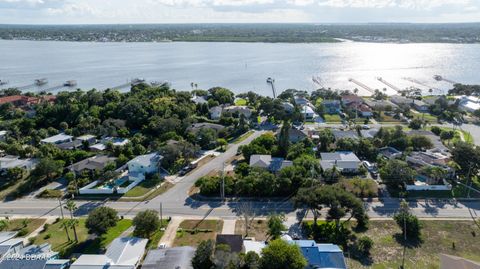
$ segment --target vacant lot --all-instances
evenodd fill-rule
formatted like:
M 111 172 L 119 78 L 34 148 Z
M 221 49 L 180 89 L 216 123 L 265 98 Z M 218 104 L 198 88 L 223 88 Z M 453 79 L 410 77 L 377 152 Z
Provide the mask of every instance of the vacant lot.
M 422 231 L 422 241 L 420 244 L 411 246 L 406 248 L 405 257 L 405 268 L 439 268 L 439 254 L 444 253 L 463 257 L 478 261 L 480 261 L 480 244 L 478 243 L 480 230 L 472 221 L 422 221 L 424 228 Z M 394 221 L 371 221 L 369 230 L 364 233 L 359 233 L 355 236 L 361 236 L 366 235 L 373 239 L 374 243 L 371 253 L 372 264 L 369 263 L 347 258 L 348 265 L 350 269 L 361 268 L 398 268 L 402 263 L 403 252 L 404 248 L 400 243 L 402 238 L 401 231 Z M 346 252 L 344 256 L 348 257 L 350 253 Z
M 219 220 L 184 220 L 179 226 L 173 246 L 197 246 L 201 241 L 211 239 L 215 239 L 217 233 L 221 232 L 223 225 L 223 221 Z
M 260 241 L 264 241 L 266 240 L 268 236 L 267 235 L 268 229 L 266 220 L 255 220 L 250 223 L 247 237 L 252 237 L 256 239 L 254 240 Z M 235 234 L 239 234 L 245 237 L 245 221 L 241 220 L 237 220 L 236 222 L 235 229 Z
M 10 220 L 5 220 L 7 224 L 4 230 L 5 231 L 18 231 L 23 230 L 26 232 L 23 236 L 27 235 L 31 233 L 37 229 L 45 223 L 45 219 L 14 219 Z
M 323 116 L 326 123 L 341 123 L 342 121 L 341 117 L 338 115 L 336 114 L 332 115 L 326 114 Z

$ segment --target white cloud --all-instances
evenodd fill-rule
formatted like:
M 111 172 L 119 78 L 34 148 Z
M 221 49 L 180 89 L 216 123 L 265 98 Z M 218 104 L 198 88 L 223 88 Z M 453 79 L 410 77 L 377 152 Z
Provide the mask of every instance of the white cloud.
M 398 22 L 414 21 L 429 22 L 440 22 L 445 21 L 452 22 L 479 21 L 480 0 L 133 0 L 0 0 L 0 23 L 99 23 L 198 22 L 377 22 L 381 21 Z

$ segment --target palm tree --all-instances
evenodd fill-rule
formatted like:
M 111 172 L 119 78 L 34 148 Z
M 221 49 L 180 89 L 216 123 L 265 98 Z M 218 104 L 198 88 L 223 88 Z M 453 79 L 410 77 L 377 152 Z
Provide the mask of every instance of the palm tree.
M 70 243 L 71 239 L 70 236 L 68 232 L 68 229 L 70 225 L 69 226 L 69 222 L 68 220 L 66 221 L 67 220 L 62 220 L 62 222 L 61 226 L 64 227 L 67 237 L 67 238 Z
M 74 219 L 73 212 L 78 209 L 78 208 L 73 200 L 69 200 L 64 207 L 66 209 L 70 212 L 70 218 L 69 225 L 73 230 L 74 231 L 75 241 L 78 242 L 78 238 L 76 230 L 76 226 L 78 222 L 78 221 Z M 68 235 L 68 232 L 67 233 Z
M 352 91 L 356 94 L 358 94 L 359 91 L 358 88 L 356 88 Z
M 192 90 L 194 89 L 194 85 L 195 85 L 192 81 L 191 84 L 190 83 Z

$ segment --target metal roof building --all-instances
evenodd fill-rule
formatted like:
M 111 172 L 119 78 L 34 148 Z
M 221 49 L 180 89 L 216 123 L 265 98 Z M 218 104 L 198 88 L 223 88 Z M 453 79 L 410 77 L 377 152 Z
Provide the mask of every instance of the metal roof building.
M 179 269 L 193 269 L 191 261 L 195 253 L 195 248 L 188 246 L 183 246 L 185 247 L 180 247 L 150 250 L 147 255 L 142 265 L 142 269 L 162 269 L 166 268 Z

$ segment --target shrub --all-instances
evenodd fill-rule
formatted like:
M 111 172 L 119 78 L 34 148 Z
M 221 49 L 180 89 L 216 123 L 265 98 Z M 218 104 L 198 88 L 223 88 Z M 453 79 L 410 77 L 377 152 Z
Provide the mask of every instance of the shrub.
M 46 240 L 50 238 L 51 238 L 51 234 L 47 234 L 42 238 Z
M 438 136 L 441 134 L 442 130 L 441 128 L 437 126 L 433 126 L 432 128 L 431 126 L 431 132 Z
M 370 255 L 370 251 L 374 244 L 372 239 L 367 236 L 362 236 L 362 237 L 358 239 L 357 245 L 357 249 L 361 252 L 366 255 Z
M 36 238 L 37 237 L 30 237 L 28 240 L 30 245 L 31 245 L 35 242 Z
M 29 232 L 27 228 L 23 228 L 19 230 L 17 236 L 21 237 L 27 235 Z

